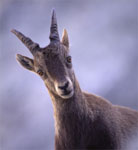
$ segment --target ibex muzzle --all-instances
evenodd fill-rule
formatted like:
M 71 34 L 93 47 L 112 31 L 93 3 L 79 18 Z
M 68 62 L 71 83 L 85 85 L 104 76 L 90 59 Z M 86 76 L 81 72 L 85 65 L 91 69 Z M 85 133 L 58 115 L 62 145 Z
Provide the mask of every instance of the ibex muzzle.
M 59 96 L 60 95 L 63 99 L 67 99 L 73 96 L 74 92 L 73 86 L 72 82 L 69 77 L 66 77 L 66 80 L 61 82 L 57 82 L 55 85 L 56 90 Z

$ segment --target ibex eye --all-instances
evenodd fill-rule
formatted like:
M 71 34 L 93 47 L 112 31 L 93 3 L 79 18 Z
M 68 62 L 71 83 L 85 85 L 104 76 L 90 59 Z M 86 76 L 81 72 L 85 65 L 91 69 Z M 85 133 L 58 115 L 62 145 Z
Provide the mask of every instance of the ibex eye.
M 70 63 L 71 63 L 72 59 L 71 60 L 71 56 L 68 56 L 67 58 L 67 62 Z
M 41 77 L 43 75 L 43 71 L 42 70 L 38 70 L 37 72 Z

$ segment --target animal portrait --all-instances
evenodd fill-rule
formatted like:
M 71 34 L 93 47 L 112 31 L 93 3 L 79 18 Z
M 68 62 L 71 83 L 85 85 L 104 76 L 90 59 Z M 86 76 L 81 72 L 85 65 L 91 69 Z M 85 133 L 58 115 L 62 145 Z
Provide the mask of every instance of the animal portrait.
M 72 57 L 70 51 L 70 42 L 68 34 L 66 29 L 63 30 L 62 38 L 60 39 L 58 27 L 58 23 L 55 10 L 53 10 L 51 20 L 50 33 L 49 38 L 50 42 L 47 46 L 43 48 L 41 47 L 31 39 L 19 31 L 12 29 L 11 32 L 16 35 L 19 39 L 28 49 L 32 55 L 34 59 L 18 54 L 16 56 L 18 63 L 26 69 L 37 74 L 41 78 L 45 85 L 47 89 L 50 96 L 53 107 L 54 115 L 55 137 L 55 150 L 105 150 L 110 149 L 117 150 L 125 149 L 126 144 L 133 138 L 137 137 L 138 127 L 138 111 L 132 109 L 127 107 L 112 104 L 110 101 L 103 98 L 92 93 L 84 92 L 77 79 L 73 65 Z

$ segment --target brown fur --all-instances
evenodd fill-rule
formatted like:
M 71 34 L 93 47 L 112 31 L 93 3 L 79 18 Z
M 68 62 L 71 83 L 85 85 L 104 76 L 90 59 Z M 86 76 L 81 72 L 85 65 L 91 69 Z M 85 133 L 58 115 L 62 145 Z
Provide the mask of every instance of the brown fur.
M 56 132 L 55 140 L 55 144 L 56 150 L 65 149 L 119 149 L 124 148 L 127 142 L 133 137 L 135 133 L 138 129 L 138 112 L 128 108 L 119 106 L 115 106 L 106 100 L 100 97 L 90 94 L 76 90 L 78 91 L 75 91 L 76 95 L 71 99 L 63 103 L 63 100 L 57 98 L 54 100 L 60 102 L 54 104 L 56 128 L 58 128 Z
M 110 102 L 100 97 L 82 91 L 77 81 L 73 70 L 72 65 L 69 54 L 69 43 L 68 36 L 66 30 L 64 30 L 63 35 L 61 42 L 60 43 L 57 27 L 55 12 L 53 12 L 51 27 L 50 40 L 50 44 L 44 48 L 40 48 L 38 44 L 34 43 L 31 39 L 27 38 L 22 34 L 16 30 L 12 30 L 13 33 L 27 46 L 34 57 L 34 59 L 29 58 L 18 54 L 17 59 L 20 64 L 27 69 L 36 73 L 40 75 L 46 86 L 47 87 L 52 100 L 54 110 L 55 126 L 55 150 L 68 150 L 81 149 L 86 150 L 91 149 L 95 150 L 108 149 L 121 149 L 125 148 L 126 144 L 131 138 L 135 136 L 138 130 L 138 112 L 134 110 L 124 107 L 112 105 Z

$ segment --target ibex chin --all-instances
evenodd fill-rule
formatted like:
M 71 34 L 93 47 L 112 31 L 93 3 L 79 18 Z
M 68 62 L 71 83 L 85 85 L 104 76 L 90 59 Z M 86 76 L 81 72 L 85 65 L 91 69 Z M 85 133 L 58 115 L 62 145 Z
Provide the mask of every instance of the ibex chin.
M 87 150 L 90 149 L 95 150 L 108 149 L 123 149 L 126 145 L 130 138 L 134 137 L 138 129 L 138 111 L 137 111 L 124 107 L 112 105 L 109 101 L 95 95 L 87 93 L 82 91 L 76 78 L 73 70 L 71 57 L 69 53 L 69 41 L 67 32 L 64 28 L 62 39 L 60 42 L 60 40 L 57 27 L 57 23 L 55 11 L 53 10 L 52 14 L 52 18 L 50 32 L 50 44 L 44 48 L 40 48 L 38 44 L 33 42 L 32 40 L 16 30 L 13 29 L 11 32 L 15 34 L 27 47 L 33 55 L 34 59 L 31 59 L 27 57 L 17 54 L 17 61 L 25 68 L 36 73 L 41 77 L 45 84 L 51 97 L 54 110 L 55 128 L 55 150 L 72 150 L 76 149 L 78 150 L 83 149 Z

